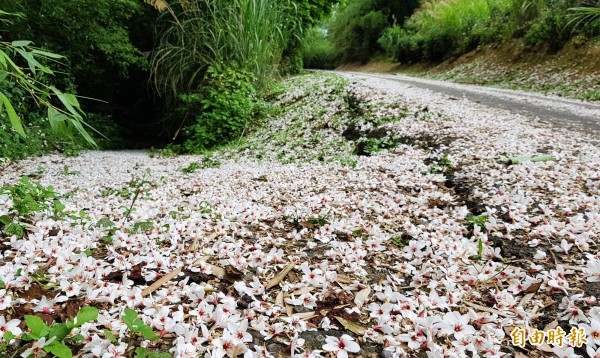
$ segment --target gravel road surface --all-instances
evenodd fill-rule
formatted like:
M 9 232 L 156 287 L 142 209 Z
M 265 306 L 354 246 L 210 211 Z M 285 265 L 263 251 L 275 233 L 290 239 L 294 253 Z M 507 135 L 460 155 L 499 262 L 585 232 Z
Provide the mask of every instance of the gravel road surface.
M 473 106 L 480 105 L 505 110 L 511 113 L 535 119 L 542 123 L 547 123 L 559 128 L 566 128 L 593 136 L 596 143 L 600 138 L 600 104 L 589 103 L 582 101 L 521 91 L 485 87 L 418 78 L 397 74 L 378 74 L 350 72 L 342 74 L 351 78 L 366 78 L 378 83 L 383 87 L 387 86 L 391 83 L 400 84 L 420 98 L 427 97 L 457 101 L 463 106 Z

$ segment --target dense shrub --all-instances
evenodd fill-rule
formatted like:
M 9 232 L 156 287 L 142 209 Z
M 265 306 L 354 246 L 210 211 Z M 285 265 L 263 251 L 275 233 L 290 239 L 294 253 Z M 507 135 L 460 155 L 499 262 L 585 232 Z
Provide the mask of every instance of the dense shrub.
M 587 37 L 594 37 L 600 35 L 600 21 L 598 21 L 598 16 L 591 16 L 582 8 L 575 9 L 576 11 L 571 11 L 569 8 L 580 5 L 579 1 L 571 0 L 550 0 L 546 8 L 542 9 L 539 18 L 533 23 L 525 34 L 523 38 L 524 43 L 530 45 L 547 45 L 551 51 L 556 51 L 562 48 L 569 40 L 575 36 L 580 35 Z
M 336 57 L 334 44 L 332 43 L 323 29 L 313 28 L 307 31 L 302 41 L 302 45 L 300 51 L 305 69 L 306 68 L 315 69 L 334 69 L 338 64 Z
M 502 27 L 506 22 L 505 16 L 510 6 L 510 0 L 455 0 L 453 1 L 436 1 L 427 3 L 407 22 L 407 27 L 411 32 L 420 34 L 423 45 L 422 52 L 426 59 L 438 60 L 450 55 L 455 55 L 463 53 L 479 45 L 496 41 L 504 35 L 505 31 Z
M 563 12 L 559 13 L 556 11 L 548 11 L 542 16 L 540 20 L 532 25 L 523 38 L 524 44 L 535 45 L 542 45 L 547 44 L 552 52 L 558 50 L 569 40 L 571 33 L 567 27 L 568 23 L 568 20 Z
M 592 37 L 600 35 L 600 11 L 595 8 L 582 8 L 571 10 L 570 8 L 580 5 L 580 0 L 430 0 L 424 2 L 403 26 L 394 26 L 386 29 L 378 40 L 379 45 L 385 50 L 386 54 L 402 62 L 426 60 L 438 61 L 450 57 L 455 57 L 486 44 L 499 43 L 516 38 L 522 38 L 526 45 L 545 45 L 551 51 L 559 50 L 567 41 L 577 35 Z
M 329 27 L 331 39 L 335 46 L 337 58 L 341 63 L 358 62 L 367 62 L 373 55 L 383 52 L 377 41 L 381 36 L 386 27 L 403 22 L 406 17 L 410 16 L 420 3 L 416 0 L 399 1 L 385 0 L 355 0 L 349 2 L 346 6 L 340 9 L 333 18 Z
M 253 86 L 254 76 L 249 72 L 219 65 L 209 66 L 207 73 L 207 79 L 198 92 L 180 95 L 181 103 L 180 110 L 193 117 L 192 121 L 184 130 L 185 141 L 183 146 L 187 152 L 198 153 L 240 137 L 244 132 L 259 116 L 264 104 L 258 96 Z
M 51 83 L 66 91 L 80 95 L 82 107 L 86 112 L 98 114 L 87 119 L 93 127 L 106 125 L 105 120 L 94 123 L 98 117 L 129 126 L 142 122 L 146 130 L 138 132 L 149 132 L 157 112 L 147 87 L 148 69 L 147 55 L 153 48 L 153 30 L 158 13 L 151 7 L 138 0 L 75 0 L 71 1 L 49 0 L 15 0 L 1 3 L 4 11 L 17 12 L 22 16 L 13 18 L 11 23 L 3 24 L 1 35 L 4 41 L 27 39 L 32 40 L 34 45 L 65 56 L 61 61 L 65 65 L 51 64 L 54 70 Z M 86 100 L 87 96 L 98 100 Z M 36 108 L 29 108 L 31 112 Z

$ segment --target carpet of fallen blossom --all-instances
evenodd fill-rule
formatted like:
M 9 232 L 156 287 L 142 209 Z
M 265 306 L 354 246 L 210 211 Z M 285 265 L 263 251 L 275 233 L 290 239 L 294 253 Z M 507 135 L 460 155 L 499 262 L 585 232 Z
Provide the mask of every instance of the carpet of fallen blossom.
M 0 185 L 15 184 L 22 175 L 55 188 L 69 211 L 86 213 L 84 218 L 52 220 L 49 213 L 36 214 L 23 239 L 0 234 L 0 281 L 0 331 L 27 332 L 24 315 L 37 315 L 49 324 L 66 320 L 85 305 L 99 308 L 99 318 L 72 331 L 85 339 L 71 346 L 76 357 L 131 357 L 136 346 L 181 357 L 345 357 L 349 356 L 378 357 L 600 357 L 600 310 L 596 298 L 600 293 L 600 152 L 581 135 L 544 127 L 540 122 L 380 80 L 343 79 L 332 75 L 312 74 L 289 79 L 273 105 L 280 110 L 238 144 L 211 154 L 210 161 L 201 156 L 160 157 L 143 151 L 87 152 L 74 158 L 51 155 L 3 165 Z M 588 342 L 580 347 L 548 343 L 516 347 L 510 334 L 520 327 L 528 334 L 560 327 L 569 335 L 571 328 L 584 329 Z M 130 333 L 121 318 L 128 306 L 161 337 L 155 342 Z M 505 156 L 551 154 L 557 160 L 507 165 Z M 21 355 L 32 343 L 16 339 L 9 342 L 7 353 Z M 11 212 L 11 199 L 0 195 L 0 216 Z M 135 202 L 131 179 L 142 179 L 140 196 Z M 468 223 L 473 216 L 487 218 L 481 226 Z M 184 173 L 191 163 L 213 163 Z M 382 149 L 361 153 L 366 144 Z M 133 212 L 125 215 L 133 201 Z

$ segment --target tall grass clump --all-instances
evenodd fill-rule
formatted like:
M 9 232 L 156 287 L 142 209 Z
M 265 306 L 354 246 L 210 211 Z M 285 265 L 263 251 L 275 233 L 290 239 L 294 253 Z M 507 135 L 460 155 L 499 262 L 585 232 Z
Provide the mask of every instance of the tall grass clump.
M 163 14 L 163 26 L 157 30 L 158 43 L 152 58 L 152 76 L 154 85 L 166 108 L 164 122 L 166 131 L 176 137 L 183 132 L 184 148 L 188 151 L 198 152 L 223 144 L 240 134 L 252 121 L 251 117 L 255 112 L 255 101 L 243 97 L 267 86 L 276 78 L 283 53 L 291 37 L 296 36 L 299 29 L 299 22 L 294 4 L 289 0 L 182 0 L 169 7 Z
M 298 30 L 293 3 L 289 1 L 265 0 L 182 0 L 172 6 L 172 12 L 164 12 L 163 25 L 157 32 L 157 45 L 152 58 L 152 78 L 157 91 L 170 105 L 182 94 L 200 89 L 207 68 L 211 65 L 223 64 L 249 71 L 253 74 L 259 87 L 266 84 L 276 75 L 281 56 L 289 38 Z

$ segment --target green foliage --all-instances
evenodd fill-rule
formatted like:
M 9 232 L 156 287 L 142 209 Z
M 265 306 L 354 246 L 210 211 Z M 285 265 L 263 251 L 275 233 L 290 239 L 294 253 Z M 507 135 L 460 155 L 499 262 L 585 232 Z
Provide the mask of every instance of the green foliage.
M 569 21 L 562 11 L 548 11 L 541 17 L 540 21 L 533 24 L 523 38 L 524 43 L 530 45 L 549 45 L 551 51 L 557 51 L 570 39 L 571 35 L 570 31 L 567 28 Z
M 397 236 L 390 238 L 390 242 L 396 246 L 401 247 L 403 247 L 409 244 L 412 239 L 412 237 L 410 235 L 406 234 L 402 234 L 401 236 Z
M 61 64 L 53 63 L 54 74 L 51 83 L 66 92 L 78 94 L 83 107 L 88 115 L 86 122 L 114 141 L 97 141 L 101 147 L 115 147 L 116 132 L 107 128 L 113 128 L 116 121 L 132 127 L 143 120 L 147 129 L 155 109 L 151 102 L 151 95 L 147 90 L 149 62 L 147 58 L 153 46 L 153 32 L 158 12 L 138 0 L 74 0 L 70 1 L 48 0 L 40 1 L 15 0 L 2 3 L 6 11 L 23 14 L 6 26 L 3 35 L 5 41 L 28 39 L 34 41 L 35 45 L 63 55 Z M 24 113 L 29 113 L 35 106 L 29 105 Z M 101 101 L 92 101 L 88 98 L 95 98 Z M 99 114 L 94 117 L 90 113 Z
M 419 5 L 419 0 L 396 1 L 388 0 L 356 0 L 351 1 L 337 12 L 333 18 L 329 28 L 332 40 L 335 46 L 338 59 L 341 63 L 358 62 L 365 62 L 382 51 L 377 41 L 381 36 L 386 27 L 404 23 L 405 18 L 411 15 Z
M 243 70 L 237 70 L 227 67 L 216 65 L 208 68 L 206 82 L 198 92 L 181 96 L 182 105 L 181 110 L 191 115 L 195 115 L 194 121 L 183 130 L 186 140 L 183 145 L 187 152 L 198 153 L 228 142 L 241 136 L 247 128 L 259 114 L 264 105 L 258 96 L 252 84 L 254 78 L 252 74 Z
M 422 172 L 422 174 L 440 174 L 449 172 L 452 168 L 452 163 L 450 159 L 447 154 L 444 154 L 437 162 L 429 167 L 427 171 Z
M 366 62 L 372 55 L 380 50 L 376 41 L 380 36 L 383 30 L 389 25 L 386 14 L 376 8 L 376 2 L 373 0 L 358 0 L 350 2 L 334 17 L 330 26 L 331 38 L 335 46 L 337 58 L 341 63 L 360 62 Z
M 592 37 L 600 35 L 600 12 L 590 8 L 575 7 L 566 15 L 569 8 L 580 4 L 579 0 L 458 0 L 450 1 L 430 0 L 423 3 L 420 9 L 414 13 L 404 25 L 387 28 L 377 42 L 389 56 L 401 62 L 428 60 L 437 61 L 460 55 L 482 45 L 502 42 L 515 38 L 522 38 L 526 45 L 544 46 L 551 51 L 556 51 L 572 38 L 577 35 Z
M 73 355 L 71 349 L 64 343 L 74 343 L 83 337 L 79 335 L 69 338 L 67 337 L 73 329 L 81 327 L 85 323 L 93 321 L 98 318 L 98 309 L 94 307 L 88 306 L 80 309 L 75 319 L 68 319 L 66 323 L 56 323 L 51 326 L 47 326 L 42 319 L 37 316 L 25 315 L 24 320 L 30 332 L 22 335 L 21 338 L 24 341 L 37 341 L 45 337 L 46 342 L 52 341 L 43 347 L 44 351 L 50 353 L 59 358 L 71 358 Z
M 295 0 L 294 3 L 297 9 L 297 14 L 299 17 L 304 28 L 316 25 L 325 19 L 330 14 L 333 6 L 339 2 L 335 0 Z
M 79 175 L 81 173 L 78 171 L 71 171 L 67 165 L 66 164 L 63 168 L 62 174 L 65 176 L 75 175 Z
M 597 30 L 600 26 L 600 6 L 594 7 L 580 7 L 569 8 L 570 16 L 569 25 L 576 29 L 594 28 Z
M 227 67 L 239 68 L 245 78 L 247 72 L 254 74 L 251 83 L 260 88 L 270 83 L 277 74 L 282 55 L 290 39 L 296 36 L 300 29 L 300 22 L 294 5 L 291 1 L 265 0 L 188 0 L 176 2 L 173 7 L 175 16 L 166 12 L 162 20 L 165 30 L 160 33 L 157 46 L 152 56 L 152 78 L 156 89 L 168 106 L 172 107 L 181 99 L 192 107 L 205 99 L 198 95 L 204 84 L 205 76 L 214 77 L 214 68 Z M 170 118 L 172 129 L 178 130 L 179 126 L 175 118 Z M 213 65 L 212 73 L 206 72 Z M 205 138 L 210 142 L 216 142 L 210 138 Z
M 354 151 L 354 154 L 361 155 L 370 156 L 376 153 L 387 149 L 391 149 L 399 145 L 400 141 L 394 136 L 390 137 L 386 136 L 384 137 L 374 137 L 360 138 L 356 143 Z
M 142 335 L 145 339 L 152 340 L 158 340 L 159 338 L 155 333 L 150 326 L 146 325 L 139 317 L 138 319 L 138 314 L 133 310 L 129 308 L 125 308 L 124 314 L 121 318 L 126 325 L 133 334 L 138 333 Z
M 159 353 L 153 352 L 146 348 L 141 347 L 137 347 L 135 351 L 135 357 L 138 358 L 171 358 L 172 356 L 170 353 L 164 352 Z
M 416 59 L 420 58 L 421 54 L 419 39 L 418 37 L 411 34 L 404 28 L 400 26 L 393 26 L 386 29 L 378 40 L 379 45 L 384 49 L 385 53 L 394 59 L 405 62 L 409 62 Z
M 304 68 L 317 69 L 333 69 L 338 66 L 334 45 L 329 38 L 326 32 L 322 29 L 315 27 L 307 31 L 304 36 L 301 43 L 300 53 L 302 57 Z
M 468 214 L 465 220 L 464 224 L 469 227 L 473 227 L 477 226 L 481 228 L 485 228 L 485 224 L 488 220 L 488 215 L 479 215 L 477 216 L 472 214 Z
M 323 226 L 329 223 L 329 221 L 323 216 L 317 216 L 319 217 L 309 218 L 308 221 L 309 223 L 316 226 Z
M 10 36 L 24 38 L 31 35 L 37 43 L 54 51 L 60 52 L 68 58 L 71 64 L 70 69 L 76 78 L 102 77 L 113 71 L 126 76 L 132 68 L 147 66 L 147 62 L 130 38 L 130 27 L 135 24 L 136 17 L 140 17 L 146 8 L 143 2 L 135 0 L 79 0 L 71 1 L 49 0 L 40 1 L 14 0 L 8 5 L 8 11 L 23 13 L 23 18 L 9 26 Z M 68 27 L 64 24 L 68 18 Z
M 0 227 L 3 233 L 9 235 L 14 235 L 18 237 L 23 237 L 25 232 L 25 226 L 31 222 L 34 214 L 40 212 L 51 212 L 54 217 L 60 217 L 63 213 L 65 206 L 59 201 L 60 197 L 51 186 L 45 187 L 38 183 L 31 183 L 28 177 L 23 177 L 16 185 L 0 187 L 0 199 L 4 196 L 5 200 L 9 199 L 12 204 L 11 211 L 7 214 L 0 216 Z
M 200 167 L 200 164 L 197 162 L 192 162 L 186 167 L 182 169 L 182 172 L 188 174 L 196 172 Z
M 29 97 L 32 103 L 29 107 L 42 107 L 47 109 L 47 117 L 53 134 L 60 135 L 72 139 L 74 129 L 90 144 L 96 146 L 95 142 L 85 129 L 84 114 L 76 97 L 72 94 L 63 92 L 49 82 L 48 77 L 54 75 L 54 71 L 46 63 L 61 60 L 63 56 L 32 46 L 32 41 L 17 40 L 10 42 L 0 42 L 0 98 L 0 119 L 7 117 L 15 132 L 22 137 L 26 137 L 19 108 L 25 97 Z M 26 63 L 26 68 L 19 64 Z
M 140 195 L 144 194 L 148 194 L 149 190 L 148 186 L 153 186 L 153 183 L 148 180 L 151 171 L 148 167 L 144 173 L 142 177 L 131 176 L 133 177 L 129 183 L 128 182 L 129 188 L 128 192 L 132 192 L 133 196 L 131 203 L 128 208 L 124 212 L 124 217 L 128 219 L 135 210 L 134 206 Z
M 505 35 L 507 23 L 507 15 L 511 5 L 510 0 L 493 1 L 489 0 L 460 0 L 458 1 L 437 1 L 428 3 L 406 23 L 406 28 L 417 37 L 413 41 L 418 43 L 417 56 L 421 55 L 424 59 L 439 60 L 445 57 L 460 54 L 472 49 L 478 45 L 497 41 L 502 39 Z

